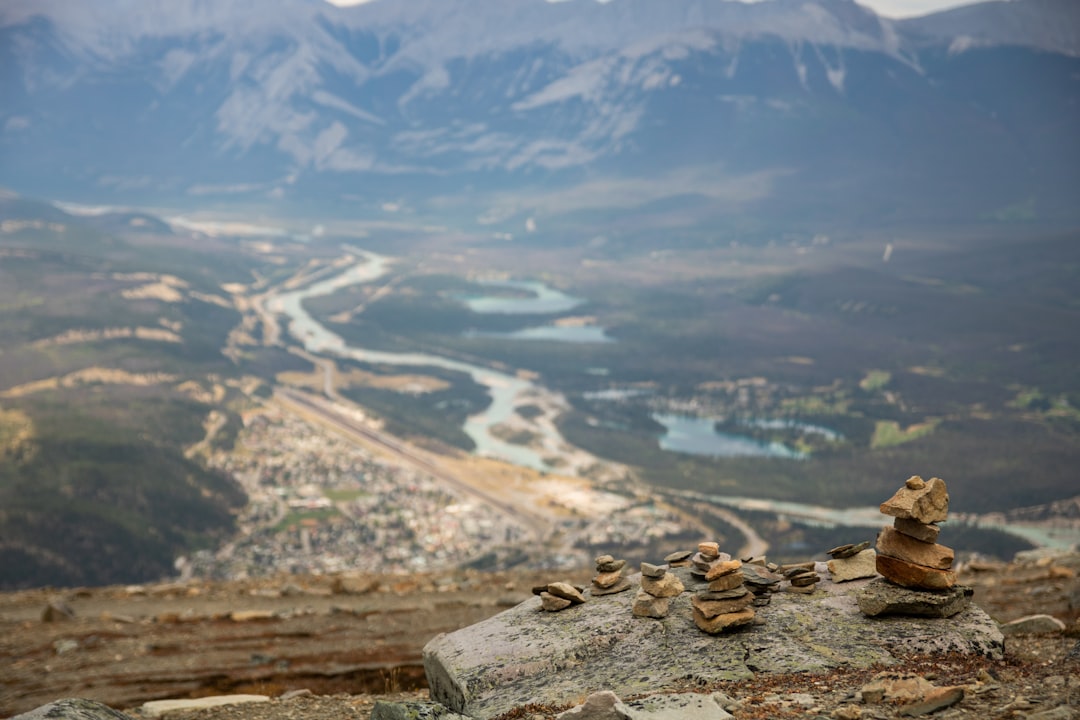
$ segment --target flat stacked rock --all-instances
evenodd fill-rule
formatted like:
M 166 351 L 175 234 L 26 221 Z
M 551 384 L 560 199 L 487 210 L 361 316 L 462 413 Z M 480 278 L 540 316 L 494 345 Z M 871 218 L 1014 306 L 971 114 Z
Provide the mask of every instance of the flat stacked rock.
M 920 476 L 912 476 L 892 497 L 880 506 L 881 513 L 895 517 L 893 527 L 883 527 L 877 541 L 876 570 L 888 581 L 874 581 L 860 592 L 857 598 L 862 613 L 872 616 L 883 614 L 899 614 L 950 617 L 967 607 L 971 593 L 956 585 L 956 574 L 951 570 L 955 554 L 952 549 L 935 542 L 941 530 L 937 523 L 947 520 L 949 497 L 945 482 L 937 477 L 925 482 Z M 896 586 L 908 589 L 903 598 L 892 597 L 900 592 Z
M 586 600 L 582 593 L 584 589 L 565 582 L 555 582 L 532 588 L 533 593 L 540 596 L 542 602 L 541 609 L 548 612 L 557 612 L 575 605 L 583 604 Z
M 686 589 L 678 577 L 667 572 L 667 566 L 641 562 L 641 588 L 635 597 L 632 607 L 633 616 L 661 619 L 667 617 L 670 609 L 670 599 L 679 595 Z
M 837 583 L 877 576 L 876 563 L 877 553 L 870 545 L 871 541 L 865 541 L 857 544 L 848 544 L 836 547 L 826 552 L 832 559 L 828 561 L 827 565 L 832 581 Z
M 754 595 L 753 605 L 758 606 L 764 606 L 769 604 L 771 600 L 771 594 L 777 590 L 784 576 L 776 572 L 780 568 L 772 563 L 768 563 L 763 557 L 744 562 L 742 568 L 746 588 Z
M 709 634 L 718 634 L 729 629 L 747 625 L 755 619 L 755 612 L 751 606 L 754 601 L 754 596 L 746 587 L 744 583 L 743 563 L 717 551 L 715 559 L 711 561 L 709 570 L 703 576 L 708 583 L 708 589 L 698 593 L 692 598 L 693 618 L 698 628 Z
M 672 552 L 664 558 L 665 563 L 671 568 L 691 566 L 691 558 L 694 553 L 689 550 Z
M 815 590 L 815 585 L 822 579 L 815 570 L 815 562 L 809 562 L 782 566 L 779 573 L 788 580 L 789 584 L 784 591 L 805 594 L 812 594 Z
M 622 575 L 627 561 L 622 559 L 616 560 L 612 555 L 601 555 L 595 559 L 597 575 L 593 577 L 592 582 L 591 593 L 594 597 L 618 593 L 630 589 L 632 585 L 628 579 Z

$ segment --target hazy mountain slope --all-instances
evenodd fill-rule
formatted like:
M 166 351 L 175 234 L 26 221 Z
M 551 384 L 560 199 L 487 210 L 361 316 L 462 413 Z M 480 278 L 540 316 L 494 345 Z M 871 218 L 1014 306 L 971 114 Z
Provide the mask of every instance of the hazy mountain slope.
M 1077 211 L 1067 197 L 1080 181 L 1075 127 L 1080 123 L 1080 61 L 1075 57 L 1076 11 L 1067 3 L 1025 0 L 895 24 L 848 0 L 776 0 L 754 4 L 700 0 L 547 3 L 540 0 L 395 0 L 339 9 L 316 0 L 288 0 L 268 7 L 245 0 L 172 2 L 19 0 L 0 9 L 0 91 L 0 182 L 27 192 L 95 201 L 116 198 L 170 202 L 255 201 L 308 212 L 374 212 L 385 199 L 429 200 L 496 224 L 525 213 L 620 207 L 610 188 L 632 178 L 651 182 L 633 205 L 692 195 L 702 200 L 683 222 L 700 226 L 732 213 L 804 221 L 981 220 L 1020 206 L 1037 218 L 1073 217 Z M 546 193 L 571 188 L 577 209 Z M 956 40 L 968 23 L 980 41 Z

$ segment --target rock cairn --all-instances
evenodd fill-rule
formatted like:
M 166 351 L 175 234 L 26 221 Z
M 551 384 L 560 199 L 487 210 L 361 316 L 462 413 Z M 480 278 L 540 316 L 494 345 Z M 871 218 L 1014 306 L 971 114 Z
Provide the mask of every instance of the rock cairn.
M 667 617 L 670 609 L 670 599 L 684 592 L 685 588 L 681 581 L 674 574 L 668 573 L 667 565 L 656 565 L 642 561 L 641 566 L 641 587 L 634 599 L 632 610 L 633 616 L 661 619 Z
M 945 590 L 956 584 L 956 574 L 950 570 L 955 556 L 952 549 L 936 543 L 940 530 L 938 523 L 947 520 L 949 498 L 945 482 L 937 477 L 927 482 L 918 476 L 913 476 L 888 500 L 880 506 L 880 511 L 895 518 L 893 526 L 882 528 L 877 541 L 876 569 L 881 575 L 898 585 L 910 588 L 930 590 Z
M 716 542 L 699 543 L 698 550 L 691 558 L 691 574 L 708 581 L 708 589 L 698 593 L 692 598 L 693 618 L 699 629 L 710 634 L 718 634 L 729 629 L 746 625 L 754 621 L 755 613 L 752 607 L 754 596 L 746 587 L 742 561 L 732 558 L 726 553 L 721 553 Z
M 870 547 L 871 541 L 865 541 L 857 544 L 847 544 L 836 547 L 826 552 L 832 559 L 828 561 L 827 565 L 832 581 L 838 583 L 876 576 L 876 551 Z
M 582 593 L 584 589 L 565 582 L 554 582 L 532 588 L 533 593 L 541 597 L 541 609 L 548 612 L 557 612 L 575 605 L 583 604 L 586 600 Z
M 632 585 L 628 579 L 622 575 L 627 561 L 620 559 L 616 560 L 612 555 L 601 555 L 595 559 L 597 575 L 592 578 L 591 593 L 594 597 L 618 593 L 630 589 Z
M 895 517 L 893 527 L 885 526 L 879 534 L 877 542 L 876 569 L 885 579 L 872 581 L 857 597 L 860 608 L 867 615 L 896 614 L 947 617 L 968 607 L 971 589 L 956 585 L 956 574 L 951 570 L 955 554 L 952 549 L 936 543 L 940 530 L 938 523 L 947 520 L 949 497 L 945 482 L 937 477 L 925 482 L 921 477 L 913 476 L 892 497 L 880 506 L 881 513 Z
M 746 588 L 754 595 L 753 604 L 760 607 L 770 604 L 772 593 L 779 589 L 779 585 L 785 577 L 776 572 L 780 568 L 774 563 L 768 563 L 765 557 L 758 557 L 745 560 L 742 568 Z
M 816 590 L 815 585 L 822 579 L 815 569 L 816 563 L 810 560 L 810 562 L 781 566 L 780 574 L 789 581 L 789 585 L 783 589 L 787 592 L 803 594 L 811 594 Z

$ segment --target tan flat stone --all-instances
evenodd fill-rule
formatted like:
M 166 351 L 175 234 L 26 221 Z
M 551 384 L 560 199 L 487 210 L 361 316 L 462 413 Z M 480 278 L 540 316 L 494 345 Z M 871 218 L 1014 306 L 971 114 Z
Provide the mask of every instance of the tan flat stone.
M 913 519 L 896 517 L 893 524 L 894 529 L 901 533 L 922 541 L 933 543 L 937 541 L 941 528 L 936 524 L 926 524 Z
M 896 517 L 915 520 L 927 524 L 943 521 L 947 519 L 949 498 L 945 482 L 939 478 L 933 478 L 926 483 L 919 476 L 914 476 L 888 500 L 880 505 L 880 511 L 884 514 Z
M 718 615 L 712 618 L 707 618 L 695 607 L 693 611 L 693 618 L 698 628 L 709 634 L 718 634 L 728 629 L 743 626 L 753 622 L 756 612 L 751 608 L 747 608 L 738 612 Z
M 719 615 L 738 612 L 748 607 L 753 602 L 753 594 L 747 593 L 744 597 L 727 600 L 704 600 L 695 595 L 691 599 L 692 605 L 704 618 L 709 619 L 713 618 Z
M 637 593 L 634 599 L 632 606 L 632 614 L 637 617 L 647 617 L 661 619 L 668 616 L 670 608 L 670 598 L 653 596 L 642 590 Z
M 733 573 L 741 568 L 742 564 L 741 560 L 733 559 L 734 560 L 721 561 L 715 562 L 705 576 L 706 580 L 711 581 L 728 574 Z
M 540 596 L 542 603 L 542 609 L 549 612 L 555 612 L 563 610 L 573 604 L 569 599 L 558 597 L 547 592 L 542 592 Z
M 877 539 L 877 551 L 882 554 L 927 567 L 943 570 L 949 570 L 952 566 L 954 559 L 954 551 L 950 548 L 939 544 L 925 542 L 900 532 L 891 527 L 883 527 Z
M 836 559 L 828 560 L 827 565 L 831 578 L 834 583 L 844 582 L 869 577 L 877 576 L 876 563 L 876 551 L 871 548 L 863 551 L 849 558 Z
M 674 573 L 668 573 L 660 578 L 651 578 L 642 576 L 641 581 L 641 586 L 643 590 L 654 597 L 665 598 L 674 597 L 684 592 L 685 588 L 679 578 Z
M 615 571 L 613 572 L 609 572 L 599 573 L 594 577 L 592 581 L 597 587 L 604 588 L 608 588 L 617 584 L 622 577 L 621 571 Z
M 733 589 L 743 585 L 745 575 L 740 570 L 722 576 L 710 581 L 708 587 L 710 591 L 724 591 Z
M 943 570 L 923 566 L 900 559 L 884 555 L 879 552 L 876 558 L 876 568 L 879 574 L 896 584 L 904 587 L 931 590 L 943 590 L 953 587 L 956 583 L 956 574 L 950 570 Z

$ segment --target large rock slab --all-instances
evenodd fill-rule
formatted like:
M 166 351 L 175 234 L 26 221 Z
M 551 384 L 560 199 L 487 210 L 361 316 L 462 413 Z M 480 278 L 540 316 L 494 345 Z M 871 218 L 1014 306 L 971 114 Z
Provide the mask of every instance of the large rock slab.
M 13 717 L 12 720 L 132 720 L 131 716 L 127 715 L 101 703 L 81 698 L 68 698 L 55 701 Z
M 812 595 L 777 593 L 769 606 L 757 608 L 756 623 L 720 636 L 705 635 L 693 624 L 691 594 L 706 589 L 706 581 L 692 576 L 687 567 L 669 570 L 679 576 L 689 592 L 671 599 L 670 614 L 663 620 L 632 617 L 633 593 L 587 598 L 587 602 L 555 614 L 541 611 L 537 597 L 473 626 L 434 638 L 424 649 L 424 662 L 432 699 L 463 715 L 486 720 L 525 704 L 568 705 L 593 692 L 609 690 L 621 697 L 650 694 L 687 683 L 746 679 L 762 673 L 827 672 L 840 667 L 859 668 L 897 664 L 901 655 L 955 653 L 1001 658 L 1004 642 L 995 622 L 973 605 L 948 620 L 902 617 L 869 618 L 860 613 L 855 594 L 868 582 L 858 580 L 842 584 L 823 581 Z

